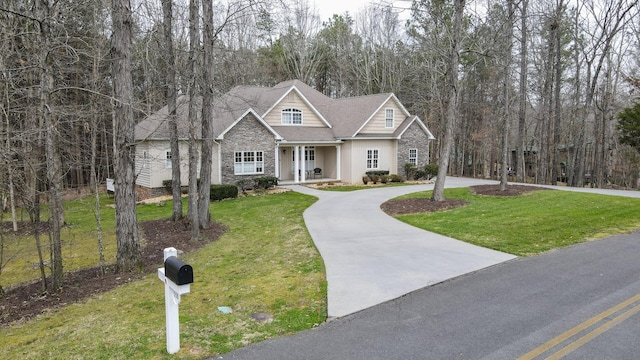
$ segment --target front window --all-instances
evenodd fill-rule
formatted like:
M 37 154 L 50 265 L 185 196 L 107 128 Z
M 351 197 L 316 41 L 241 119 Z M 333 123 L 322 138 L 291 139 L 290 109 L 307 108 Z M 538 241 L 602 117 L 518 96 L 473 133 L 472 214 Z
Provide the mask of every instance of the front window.
M 303 122 L 302 111 L 297 109 L 289 108 L 287 109 L 282 110 L 281 117 L 281 121 L 283 125 L 301 125 Z
M 172 167 L 172 156 L 171 151 L 167 151 L 166 153 L 166 157 L 165 168 L 167 169 L 171 169 Z
M 251 174 L 260 174 L 264 173 L 264 166 L 263 151 L 240 151 L 234 153 L 234 172 L 236 175 Z
M 393 128 L 394 126 L 394 109 L 392 108 L 389 108 L 385 109 L 385 127 L 388 128 Z
M 415 166 L 417 166 L 417 149 L 409 149 L 409 163 Z
M 367 163 L 366 165 L 367 169 L 378 169 L 378 165 L 379 153 L 377 149 L 373 149 L 375 150 L 367 150 Z

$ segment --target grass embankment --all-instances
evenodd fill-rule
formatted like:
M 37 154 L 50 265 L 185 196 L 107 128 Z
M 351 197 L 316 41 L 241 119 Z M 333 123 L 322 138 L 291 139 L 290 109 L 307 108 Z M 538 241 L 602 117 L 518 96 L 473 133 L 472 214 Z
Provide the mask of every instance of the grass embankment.
M 611 235 L 629 232 L 640 228 L 640 199 L 552 190 L 537 191 L 520 196 L 506 197 L 473 195 L 468 188 L 445 189 L 445 197 L 462 199 L 468 202 L 466 206 L 443 212 L 403 215 L 396 217 L 401 220 L 417 227 L 481 246 L 520 256 L 527 256 L 586 241 Z M 431 198 L 431 191 L 404 196 L 399 198 Z
M 267 338 L 279 336 L 310 328 L 326 320 L 326 284 L 323 263 L 304 225 L 302 212 L 316 200 L 312 197 L 290 192 L 281 194 L 244 198 L 211 204 L 214 220 L 227 226 L 228 230 L 218 241 L 211 243 L 194 253 L 181 255 L 182 259 L 193 266 L 195 282 L 191 287 L 191 293 L 183 296 L 180 304 L 181 350 L 173 357 L 167 356 L 165 348 L 164 289 L 156 274 L 93 297 L 84 302 L 67 306 L 24 323 L 14 323 L 0 330 L 0 352 L 8 359 L 125 359 L 200 358 L 226 352 Z M 95 236 L 90 236 L 95 226 L 89 205 L 75 201 L 67 206 L 67 220 L 71 225 L 65 238 L 65 270 L 74 268 L 73 258 L 78 258 L 78 266 L 93 266 L 98 263 Z M 169 217 L 172 205 L 168 202 L 166 206 L 146 205 L 138 207 L 139 220 Z M 113 209 L 102 208 L 109 260 L 114 260 Z M 250 314 L 263 311 L 273 316 L 273 321 L 261 323 L 250 320 Z M 14 239 L 19 246 L 33 246 L 32 238 Z M 233 314 L 222 314 L 217 306 L 230 306 Z M 1 274 L 4 286 L 11 270 Z

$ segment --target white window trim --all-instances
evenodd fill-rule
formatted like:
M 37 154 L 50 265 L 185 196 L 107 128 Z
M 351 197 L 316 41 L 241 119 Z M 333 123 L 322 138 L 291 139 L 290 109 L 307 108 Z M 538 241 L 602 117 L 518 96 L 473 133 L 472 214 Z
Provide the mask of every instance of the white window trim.
M 413 148 L 409 149 L 409 163 L 415 166 L 417 166 L 418 160 L 418 149 L 416 148 Z M 412 151 L 415 152 L 415 156 L 412 157 Z
M 379 169 L 379 149 L 367 149 L 366 152 L 366 169 L 368 170 L 372 170 Z
M 264 151 L 235 151 L 233 157 L 234 155 L 234 175 L 245 175 L 264 174 Z M 247 157 L 254 159 L 252 160 L 247 160 Z M 240 161 L 238 161 L 238 154 L 239 156 Z
M 303 123 L 303 111 L 295 108 L 286 108 L 281 111 L 281 124 L 284 125 L 302 125 Z M 294 119 L 294 115 L 299 115 L 299 120 Z
M 395 115 L 395 109 L 391 108 L 385 108 L 385 128 L 394 128 L 394 123 L 395 123 L 394 119 Z M 390 117 L 388 116 L 389 114 L 390 111 Z

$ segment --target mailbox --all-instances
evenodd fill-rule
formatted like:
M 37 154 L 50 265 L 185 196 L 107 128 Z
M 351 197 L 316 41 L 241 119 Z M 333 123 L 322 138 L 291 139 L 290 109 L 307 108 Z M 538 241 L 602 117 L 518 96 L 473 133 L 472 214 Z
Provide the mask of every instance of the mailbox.
M 191 266 L 178 259 L 176 256 L 170 256 L 166 258 L 164 264 L 165 276 L 177 285 L 184 285 L 193 283 L 193 270 Z

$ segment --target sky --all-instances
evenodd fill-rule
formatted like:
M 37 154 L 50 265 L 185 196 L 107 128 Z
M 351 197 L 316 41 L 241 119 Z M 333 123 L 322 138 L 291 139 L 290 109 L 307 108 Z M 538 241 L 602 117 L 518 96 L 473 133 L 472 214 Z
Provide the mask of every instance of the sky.
M 354 15 L 369 4 L 371 3 L 371 0 L 315 0 L 315 6 L 318 10 L 320 14 L 321 21 L 325 21 L 330 18 L 334 14 L 344 14 L 345 11 L 349 11 L 350 15 Z

